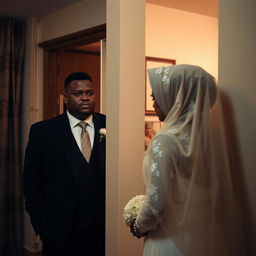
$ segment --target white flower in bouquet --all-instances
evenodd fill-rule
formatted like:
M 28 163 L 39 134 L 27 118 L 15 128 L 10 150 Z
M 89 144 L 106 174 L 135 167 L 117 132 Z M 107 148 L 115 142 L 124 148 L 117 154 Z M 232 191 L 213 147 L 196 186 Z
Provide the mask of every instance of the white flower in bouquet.
M 143 204 L 145 200 L 145 195 L 137 195 L 130 200 L 129 200 L 127 204 L 125 205 L 123 213 L 124 220 L 127 226 L 130 226 L 132 223 L 135 218 L 136 220 L 137 215 L 139 210 Z

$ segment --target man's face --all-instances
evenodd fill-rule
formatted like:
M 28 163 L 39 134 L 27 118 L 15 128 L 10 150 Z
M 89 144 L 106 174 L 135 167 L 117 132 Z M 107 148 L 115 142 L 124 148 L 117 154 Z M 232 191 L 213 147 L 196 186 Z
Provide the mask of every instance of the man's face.
M 95 106 L 95 102 L 94 87 L 91 81 L 87 80 L 75 80 L 70 83 L 70 84 L 66 89 L 65 93 L 64 97 L 65 96 L 64 100 L 68 110 L 72 115 L 81 120 L 85 119 L 94 112 Z

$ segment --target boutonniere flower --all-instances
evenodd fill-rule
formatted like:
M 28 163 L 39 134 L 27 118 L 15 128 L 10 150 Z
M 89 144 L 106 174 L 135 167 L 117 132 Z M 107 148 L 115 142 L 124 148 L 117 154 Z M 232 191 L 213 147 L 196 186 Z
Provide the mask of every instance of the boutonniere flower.
M 100 141 L 104 138 L 106 137 L 106 129 L 105 128 L 101 128 L 99 131 L 100 136 L 100 140 L 98 141 Z

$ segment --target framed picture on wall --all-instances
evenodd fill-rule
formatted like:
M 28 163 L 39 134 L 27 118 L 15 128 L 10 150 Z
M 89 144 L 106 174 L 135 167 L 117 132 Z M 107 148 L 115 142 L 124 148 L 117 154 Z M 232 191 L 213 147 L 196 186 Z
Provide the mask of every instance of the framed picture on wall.
M 157 134 L 160 129 L 162 125 L 162 124 L 159 120 L 157 116 L 153 116 L 152 115 L 148 116 L 145 116 L 145 130 L 144 145 L 144 149 L 146 150 L 149 144 L 149 143 L 153 137 Z
M 153 107 L 153 101 L 151 96 L 152 92 L 150 85 L 148 76 L 147 69 L 153 68 L 164 67 L 177 64 L 176 63 L 176 60 L 172 59 L 159 58 L 155 57 L 149 57 L 147 56 L 145 60 L 145 84 L 145 111 L 146 115 L 154 115 L 156 114 Z

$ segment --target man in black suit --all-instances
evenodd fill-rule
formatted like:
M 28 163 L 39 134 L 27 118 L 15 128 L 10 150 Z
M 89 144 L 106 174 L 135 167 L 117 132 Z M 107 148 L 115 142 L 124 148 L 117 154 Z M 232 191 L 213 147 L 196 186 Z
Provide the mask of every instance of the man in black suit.
M 63 114 L 48 120 L 39 122 L 31 126 L 28 144 L 26 149 L 23 178 L 24 188 L 25 206 L 30 217 L 33 228 L 43 241 L 43 256 L 87 255 L 104 256 L 105 228 L 105 134 L 101 132 L 105 127 L 105 116 L 94 112 L 95 106 L 94 86 L 91 78 L 87 73 L 77 72 L 69 75 L 65 81 L 65 102 L 67 111 Z M 86 122 L 86 127 L 82 129 L 81 121 Z M 85 144 L 83 135 L 87 134 L 87 141 Z M 87 150 L 86 157 L 83 150 Z

